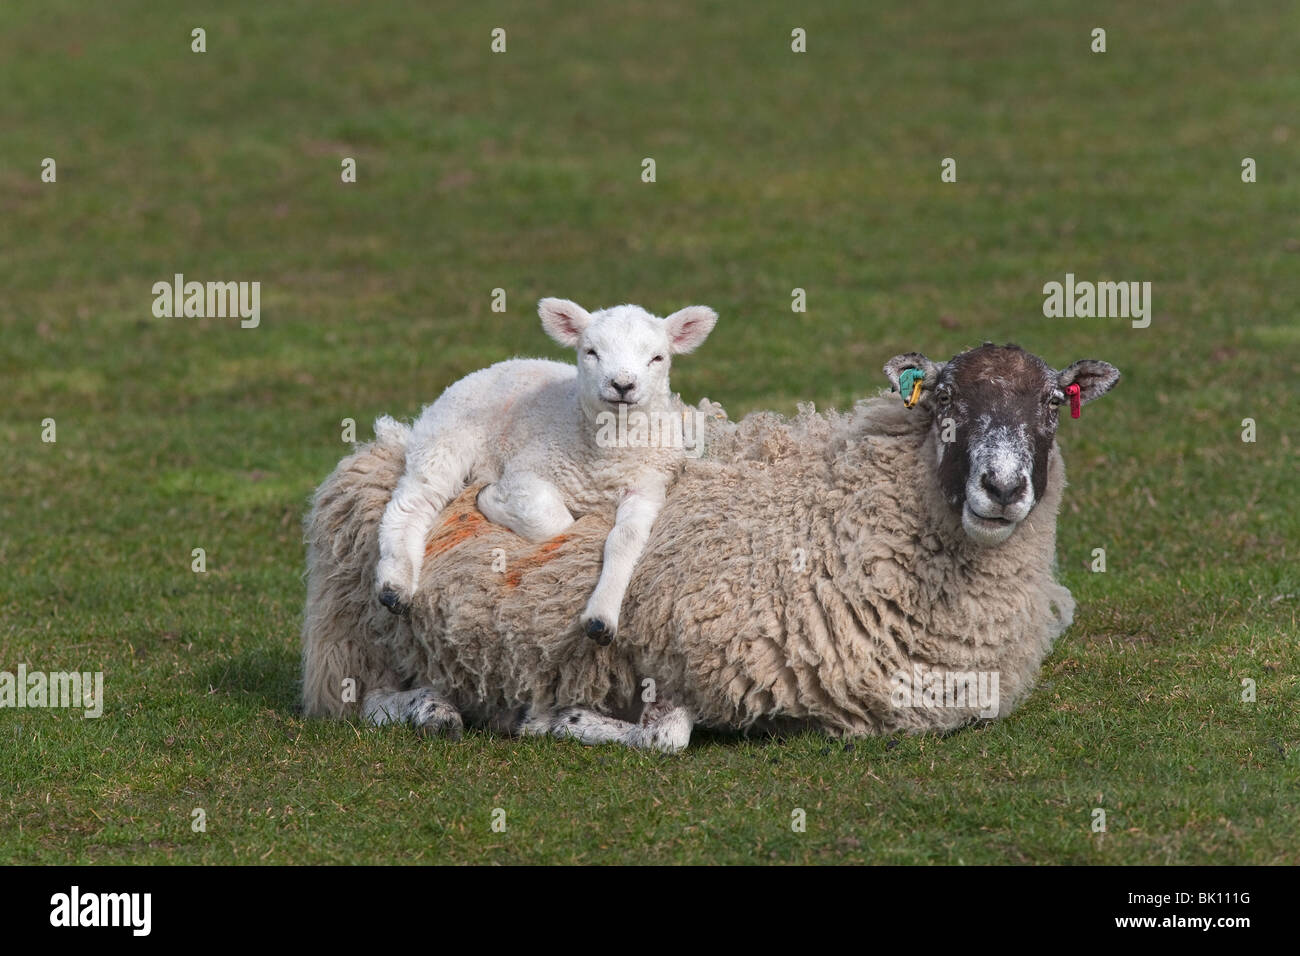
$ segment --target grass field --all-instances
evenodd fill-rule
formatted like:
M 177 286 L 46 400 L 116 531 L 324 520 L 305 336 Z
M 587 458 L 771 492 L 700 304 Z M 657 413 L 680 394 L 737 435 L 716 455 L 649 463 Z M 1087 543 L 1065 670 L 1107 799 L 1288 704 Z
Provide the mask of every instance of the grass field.
M 106 708 L 97 721 L 63 710 L 0 710 L 0 862 L 517 862 L 1300 863 L 1300 690 L 1296 616 L 1300 603 L 1300 385 L 1300 76 L 1293 57 L 1300 12 L 1294 3 L 1104 3 L 1085 13 L 1067 2 L 836 4 L 544 3 L 171 3 L 8 0 L 0 10 L 0 365 L 0 669 L 104 671 Z M 884 386 L 883 361 L 914 348 L 940 359 L 985 339 L 1014 340 L 1060 366 L 1092 356 L 1122 368 L 1121 386 L 1060 430 L 1071 482 L 1059 527 L 1061 577 L 1080 601 L 1076 621 L 1045 663 L 1038 691 L 1010 719 L 943 738 L 742 740 L 705 734 L 677 758 L 471 733 L 459 744 L 299 717 L 295 709 L 303 562 L 300 527 L 310 493 L 345 452 L 340 421 L 353 417 L 362 441 L 379 413 L 410 417 L 460 375 L 517 353 L 563 357 L 538 328 L 534 303 L 549 294 L 595 307 L 631 300 L 662 314 L 697 301 L 719 309 L 718 331 L 672 374 L 685 399 L 719 399 L 731 412 L 847 404 Z M 1042 286 L 1070 272 L 1081 279 L 1151 281 L 1154 321 L 1044 318 Z M 178 273 L 189 279 L 261 281 L 261 321 L 154 317 L 152 284 Z M 507 53 L 489 52 L 492 28 L 507 29 Z M 1089 52 L 1093 27 L 1107 29 L 1107 53 Z M 340 182 L 342 158 L 357 159 L 357 183 Z M 940 182 L 942 158 L 957 159 L 957 183 Z M 807 30 L 807 53 L 790 52 L 792 28 Z M 43 157 L 57 160 L 57 182 L 40 181 Z M 1242 183 L 1242 158 L 1257 161 L 1258 182 Z M 793 288 L 807 290 L 807 313 L 791 312 Z M 202 26 L 208 52 L 191 52 L 191 29 Z M 1094 807 L 1107 810 L 1107 833 L 1092 833 Z M 644 157 L 656 160 L 656 183 L 640 181 Z M 504 834 L 488 825 L 496 807 L 508 812 Z M 192 572 L 192 549 L 205 549 L 206 573 Z M 1089 570 L 1097 547 L 1106 549 L 1106 573 Z

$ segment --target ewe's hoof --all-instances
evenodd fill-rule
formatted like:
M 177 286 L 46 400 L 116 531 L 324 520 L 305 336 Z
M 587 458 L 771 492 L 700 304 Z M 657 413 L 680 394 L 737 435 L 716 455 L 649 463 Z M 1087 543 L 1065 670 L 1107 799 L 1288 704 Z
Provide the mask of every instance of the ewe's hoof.
M 463 720 L 461 714 L 450 705 L 440 701 L 429 701 L 419 708 L 412 719 L 419 736 L 433 738 L 442 737 L 452 741 L 460 741 L 463 734 Z
M 659 713 L 647 723 L 643 715 L 642 725 L 639 729 L 640 738 L 637 746 L 670 754 L 678 753 L 688 746 L 693 726 L 693 721 L 688 711 L 681 707 L 670 708 L 666 711 Z
M 593 618 L 585 623 L 584 628 L 585 634 L 598 645 L 603 647 L 610 644 L 614 636 L 614 631 L 610 628 L 600 618 Z
M 401 601 L 395 590 L 390 587 L 384 587 L 379 594 L 379 602 L 391 612 L 398 615 L 406 615 L 409 611 L 409 605 Z

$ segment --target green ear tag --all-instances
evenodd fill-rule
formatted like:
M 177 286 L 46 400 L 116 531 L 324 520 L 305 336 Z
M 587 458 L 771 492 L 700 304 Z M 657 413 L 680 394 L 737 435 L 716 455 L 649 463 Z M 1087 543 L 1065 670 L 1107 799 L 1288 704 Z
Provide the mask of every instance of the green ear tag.
M 924 371 L 914 368 L 908 368 L 903 371 L 899 377 L 900 391 L 903 395 L 905 407 L 909 409 L 915 405 L 919 399 L 921 389 L 925 375 Z

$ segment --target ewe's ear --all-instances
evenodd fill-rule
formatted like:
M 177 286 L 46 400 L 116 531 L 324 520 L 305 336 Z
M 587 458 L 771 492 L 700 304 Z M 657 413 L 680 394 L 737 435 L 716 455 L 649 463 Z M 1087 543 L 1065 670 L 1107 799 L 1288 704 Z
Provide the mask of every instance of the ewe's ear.
M 1058 385 L 1063 390 L 1072 383 L 1080 386 L 1080 403 L 1086 403 L 1102 396 L 1116 384 L 1120 377 L 1120 371 L 1108 363 L 1098 360 L 1080 360 L 1058 373 Z
M 670 342 L 670 349 L 675 354 L 689 353 L 701 344 L 714 328 L 718 317 L 716 312 L 709 307 L 696 305 L 684 308 L 667 317 L 665 321 Z
M 936 363 L 928 359 L 924 354 L 917 352 L 899 354 L 892 358 L 883 366 L 883 370 L 890 382 L 892 391 L 899 391 L 899 378 L 903 371 L 909 368 L 921 369 L 925 374 L 923 385 L 923 390 L 932 389 L 944 367 L 942 363 Z
M 539 301 L 538 311 L 544 329 L 550 337 L 562 346 L 574 347 L 578 345 L 582 333 L 592 320 L 591 315 L 580 306 L 569 300 L 554 298 L 545 298 Z

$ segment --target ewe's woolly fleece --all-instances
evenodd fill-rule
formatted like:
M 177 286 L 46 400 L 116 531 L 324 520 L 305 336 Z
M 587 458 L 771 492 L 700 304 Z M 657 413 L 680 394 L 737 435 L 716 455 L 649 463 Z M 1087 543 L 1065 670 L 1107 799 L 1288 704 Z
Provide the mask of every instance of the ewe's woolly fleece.
M 687 462 L 658 519 L 627 594 L 619 637 L 610 647 L 600 648 L 578 631 L 575 620 L 597 580 L 608 520 L 586 516 L 556 539 L 535 546 L 481 519 L 472 488 L 448 506 L 431 539 L 411 618 L 392 617 L 371 596 L 378 522 L 403 466 L 406 429 L 386 419 L 377 424 L 377 439 L 345 459 L 317 491 L 307 526 L 309 581 L 304 637 L 304 699 L 308 714 L 356 713 L 339 695 L 344 676 L 360 680 L 356 700 L 369 688 L 429 684 L 447 695 L 469 720 L 486 721 L 516 705 L 589 706 L 615 713 L 635 712 L 643 678 L 654 678 L 660 698 L 687 707 L 701 725 L 733 729 L 810 727 L 841 735 L 951 729 L 973 720 L 975 708 L 892 707 L 891 677 L 918 664 L 927 669 L 998 672 L 1003 716 L 1031 689 L 1042 660 L 1073 615 L 1074 601 L 1054 577 L 1055 523 L 1064 481 L 1064 465 L 1054 445 L 1044 497 L 1007 543 L 984 549 L 968 540 L 934 480 L 936 455 L 927 412 L 883 395 L 861 401 L 848 413 L 817 414 L 805 406 L 793 420 L 764 412 L 711 426 L 707 458 Z

